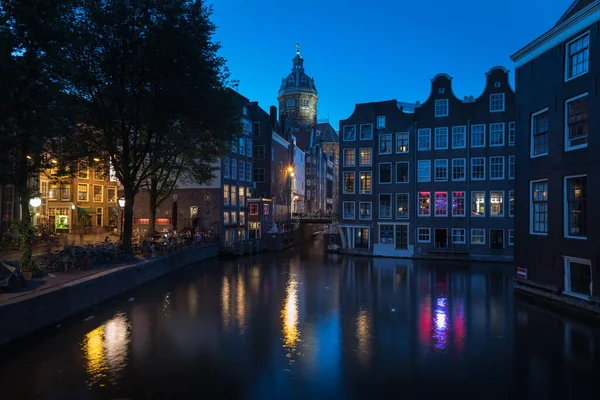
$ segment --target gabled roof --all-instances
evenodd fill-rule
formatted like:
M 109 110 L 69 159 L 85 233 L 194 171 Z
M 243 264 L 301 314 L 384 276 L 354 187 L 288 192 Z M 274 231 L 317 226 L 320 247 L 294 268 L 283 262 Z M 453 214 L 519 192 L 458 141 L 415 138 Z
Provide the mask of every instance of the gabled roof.
M 575 0 L 555 25 L 555 27 L 558 26 L 570 18 L 578 12 L 587 6 L 598 0 Z
M 331 125 L 328 121 L 327 123 L 318 123 L 315 127 L 315 131 L 320 131 L 321 133 L 317 139 L 321 142 L 333 142 L 337 143 L 339 140 L 339 135 Z

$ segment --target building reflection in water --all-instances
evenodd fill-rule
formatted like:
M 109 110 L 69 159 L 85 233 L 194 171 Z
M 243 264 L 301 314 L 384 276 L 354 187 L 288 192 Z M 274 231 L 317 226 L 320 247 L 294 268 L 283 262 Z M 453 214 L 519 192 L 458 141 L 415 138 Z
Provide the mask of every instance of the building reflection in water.
M 435 320 L 434 327 L 433 337 L 436 343 L 435 347 L 441 350 L 444 350 L 447 344 L 448 328 L 448 317 L 446 311 L 446 306 L 447 298 L 437 298 L 436 305 L 434 315 Z
M 188 300 L 188 306 L 190 313 L 191 316 L 197 316 L 198 310 L 198 289 L 196 283 L 192 282 L 190 282 L 188 286 L 187 296 Z
M 85 335 L 82 346 L 85 355 L 86 363 L 86 369 L 89 375 L 88 385 L 93 386 L 97 384 L 102 387 L 106 384 L 100 381 L 107 377 L 110 383 L 117 381 L 120 377 L 121 373 L 127 365 L 130 340 L 130 324 L 125 314 L 118 314 L 104 324 Z
M 291 266 L 289 276 L 286 287 L 286 295 L 284 303 L 284 307 L 281 313 L 283 341 L 283 346 L 287 351 L 287 357 L 293 360 L 293 359 L 297 345 L 300 340 L 300 332 L 298 328 L 299 318 L 298 300 L 299 284 L 296 275 L 294 272 L 295 268 Z
M 367 310 L 363 308 L 358 313 L 356 320 L 356 335 L 358 342 L 357 350 L 359 360 L 363 366 L 367 366 L 371 359 L 371 324 L 370 317 Z

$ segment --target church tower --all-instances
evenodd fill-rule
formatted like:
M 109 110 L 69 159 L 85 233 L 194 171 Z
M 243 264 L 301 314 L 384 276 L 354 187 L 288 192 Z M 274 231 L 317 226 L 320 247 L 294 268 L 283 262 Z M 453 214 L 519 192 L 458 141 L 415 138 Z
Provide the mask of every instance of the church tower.
M 310 77 L 305 73 L 303 64 L 304 60 L 300 53 L 300 47 L 298 43 L 296 46 L 296 55 L 293 59 L 293 65 L 291 73 L 285 78 L 283 78 L 278 95 L 278 100 L 280 113 L 280 117 L 285 116 L 286 120 L 296 127 L 305 128 L 315 127 L 317 120 L 317 109 L 318 93 L 315 86 L 314 79 Z

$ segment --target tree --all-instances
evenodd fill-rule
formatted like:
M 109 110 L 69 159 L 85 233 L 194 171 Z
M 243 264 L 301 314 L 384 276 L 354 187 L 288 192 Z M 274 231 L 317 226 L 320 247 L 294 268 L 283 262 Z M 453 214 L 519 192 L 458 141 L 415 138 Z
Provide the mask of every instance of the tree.
M 122 186 L 125 199 L 123 243 L 125 250 L 131 250 L 132 223 L 134 196 L 152 176 L 185 160 L 186 165 L 194 165 L 195 173 L 205 170 L 224 150 L 238 130 L 239 119 L 234 97 L 226 87 L 228 75 L 224 59 L 217 55 L 220 44 L 211 40 L 216 28 L 210 20 L 212 9 L 199 0 L 79 0 L 78 6 L 72 9 L 72 14 L 66 21 L 71 37 L 59 49 L 64 61 L 54 70 L 55 78 L 65 86 L 65 93 L 72 97 L 81 111 L 79 129 L 87 149 L 107 156 Z
M 47 155 L 59 150 L 52 145 L 61 141 L 49 139 L 69 136 L 69 131 L 60 84 L 50 79 L 49 72 L 52 65 L 58 62 L 55 44 L 65 39 L 59 23 L 68 8 L 68 2 L 57 0 L 4 0 L 0 8 L 0 74 L 2 81 L 0 85 L 0 149 L 0 183 L 14 185 L 21 212 L 21 220 L 17 222 L 20 234 L 21 268 L 26 269 L 31 268 L 31 218 L 29 210 L 29 199 L 39 191 L 34 183 L 42 170 L 49 167 L 50 159 Z

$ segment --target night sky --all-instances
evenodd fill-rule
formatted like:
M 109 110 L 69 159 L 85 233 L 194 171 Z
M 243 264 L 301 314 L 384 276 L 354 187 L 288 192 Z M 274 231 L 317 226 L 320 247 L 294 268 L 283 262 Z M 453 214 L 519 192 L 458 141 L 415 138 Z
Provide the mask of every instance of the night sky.
M 277 105 L 277 93 L 282 79 L 290 72 L 296 43 L 300 43 L 307 73 L 314 78 L 319 93 L 318 118 L 328 119 L 337 130 L 339 120 L 350 117 L 356 103 L 394 99 L 410 102 L 427 100 L 430 89 L 430 78 L 443 71 L 452 75 L 454 92 L 460 98 L 468 95 L 479 96 L 483 90 L 486 71 L 499 64 L 514 72 L 510 55 L 551 28 L 571 4 L 573 0 L 421 0 L 417 1 L 391 0 L 371 0 L 366 2 L 351 0 L 312 0 L 294 1 L 272 0 L 214 0 L 213 20 L 218 27 L 215 39 L 222 43 L 221 55 L 227 59 L 233 79 L 239 80 L 239 92 L 260 104 L 267 112 L 270 105 Z

